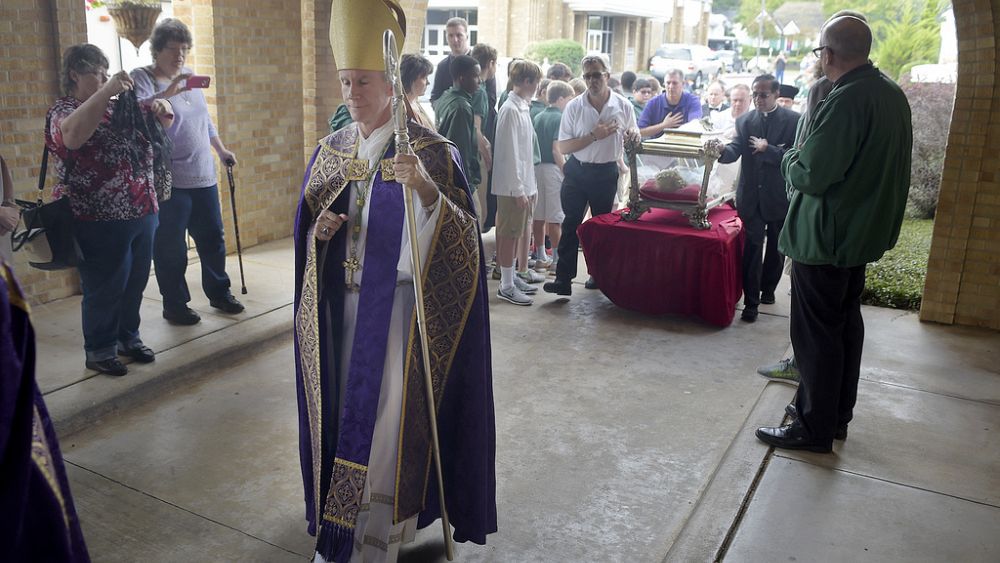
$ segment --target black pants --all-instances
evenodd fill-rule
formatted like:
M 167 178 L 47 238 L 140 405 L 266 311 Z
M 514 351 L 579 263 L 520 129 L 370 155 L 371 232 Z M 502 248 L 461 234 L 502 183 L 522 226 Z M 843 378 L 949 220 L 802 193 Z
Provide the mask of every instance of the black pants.
M 826 265 L 811 266 L 795 262 L 793 266 L 790 325 L 790 333 L 795 357 L 800 373 L 800 382 L 795 401 L 799 417 L 812 439 L 831 442 L 838 426 L 851 422 L 856 401 L 864 336 L 864 325 L 860 309 L 860 301 L 865 282 L 865 266 L 842 268 Z
M 781 278 L 785 257 L 778 251 L 778 241 L 784 221 L 766 222 L 759 218 L 744 218 L 740 215 L 743 220 L 746 234 L 742 263 L 744 306 L 755 307 L 759 305 L 761 292 L 773 293 Z
M 586 164 L 571 156 L 564 165 L 564 178 L 561 188 L 560 198 L 565 217 L 561 227 L 561 236 L 558 248 L 557 281 L 570 282 L 577 274 L 578 251 L 579 243 L 577 229 L 582 222 L 588 205 L 590 206 L 592 217 L 611 212 L 617 190 L 619 174 L 616 163 Z
M 190 233 L 195 242 L 200 262 L 202 286 L 206 296 L 211 300 L 221 299 L 230 293 L 230 280 L 225 271 L 226 251 L 218 188 L 214 185 L 205 188 L 187 189 L 173 189 L 170 199 L 160 204 L 160 222 L 154 240 L 153 257 L 156 278 L 163 300 L 163 310 L 174 310 L 183 309 L 191 299 L 185 275 L 188 263 L 185 231 Z

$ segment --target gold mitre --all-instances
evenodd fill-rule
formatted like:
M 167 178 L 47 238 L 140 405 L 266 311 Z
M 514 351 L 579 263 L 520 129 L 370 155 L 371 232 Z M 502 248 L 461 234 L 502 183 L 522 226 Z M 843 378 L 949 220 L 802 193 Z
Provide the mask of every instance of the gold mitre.
M 386 29 L 390 29 L 395 33 L 397 49 L 401 49 L 405 36 L 405 15 L 397 0 L 332 0 L 330 27 L 330 42 L 338 70 L 361 70 L 384 71 L 385 67 L 383 52 L 383 34 Z

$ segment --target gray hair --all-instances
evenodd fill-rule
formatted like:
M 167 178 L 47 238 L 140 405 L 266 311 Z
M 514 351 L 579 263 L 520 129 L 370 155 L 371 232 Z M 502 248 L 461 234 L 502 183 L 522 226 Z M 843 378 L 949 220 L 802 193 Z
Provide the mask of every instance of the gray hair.
M 165 48 L 168 42 L 173 41 L 189 46 L 193 46 L 193 41 L 192 36 L 187 26 L 182 22 L 175 18 L 166 18 L 157 24 L 154 29 L 150 41 L 150 48 L 154 57 Z
M 581 69 L 589 65 L 600 64 L 603 68 L 605 72 L 610 72 L 610 64 L 606 56 L 602 54 L 593 54 L 587 55 L 581 60 Z
M 464 28 L 467 33 L 469 25 L 467 19 L 460 17 L 453 17 L 446 21 L 446 28 L 460 26 Z
M 686 81 L 685 74 L 682 70 L 676 68 L 668 70 L 664 77 L 664 82 L 668 76 L 675 76 L 683 83 Z
M 852 15 L 845 15 L 828 21 L 822 30 L 823 43 L 834 53 L 840 55 L 843 59 L 853 62 L 867 60 L 870 54 L 873 39 L 871 30 L 865 21 Z
M 68 47 L 63 54 L 60 78 L 62 90 L 65 95 L 71 95 L 77 86 L 70 74 L 71 70 L 81 74 L 97 71 L 102 71 L 106 72 L 109 67 L 109 61 L 99 47 L 91 44 L 79 44 Z

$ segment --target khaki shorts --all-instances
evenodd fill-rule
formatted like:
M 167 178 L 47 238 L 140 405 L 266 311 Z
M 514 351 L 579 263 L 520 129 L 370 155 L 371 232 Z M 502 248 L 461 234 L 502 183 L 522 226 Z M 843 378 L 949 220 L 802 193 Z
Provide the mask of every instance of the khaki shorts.
M 522 236 L 532 219 L 536 196 L 529 197 L 529 204 L 523 209 L 519 208 L 515 197 L 509 196 L 497 196 L 496 236 L 515 239 Z
M 536 183 L 538 191 L 537 202 L 533 216 L 534 220 L 549 223 L 561 224 L 565 217 L 561 204 L 561 187 L 563 179 L 563 174 L 555 164 L 548 163 L 535 166 Z

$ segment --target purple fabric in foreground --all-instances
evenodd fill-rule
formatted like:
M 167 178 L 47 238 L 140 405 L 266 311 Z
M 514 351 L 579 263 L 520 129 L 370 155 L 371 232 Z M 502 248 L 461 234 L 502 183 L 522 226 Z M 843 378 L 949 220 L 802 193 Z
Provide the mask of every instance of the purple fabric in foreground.
M 23 297 L 10 269 L 0 261 L 0 560 L 13 562 L 32 561 L 89 562 L 89 558 L 71 496 L 63 462 L 54 430 L 35 380 L 35 353 L 34 334 Z

